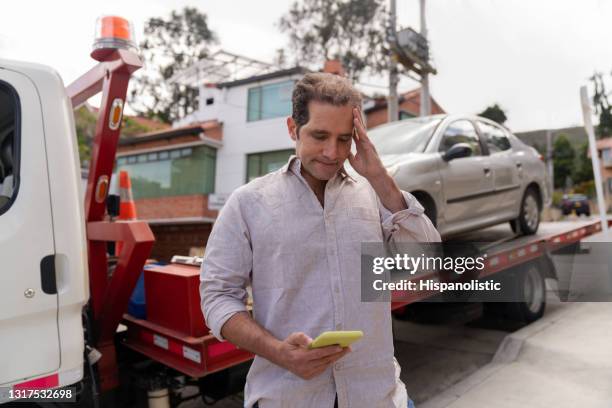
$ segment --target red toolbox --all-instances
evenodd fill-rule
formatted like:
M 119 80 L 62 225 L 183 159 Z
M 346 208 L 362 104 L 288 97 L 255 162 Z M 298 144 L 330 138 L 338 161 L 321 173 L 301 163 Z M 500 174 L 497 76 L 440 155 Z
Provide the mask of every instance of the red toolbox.
M 153 323 L 184 334 L 195 337 L 200 337 L 208 334 L 209 330 L 206 325 L 200 306 L 199 283 L 200 268 L 195 266 L 175 264 L 160 266 L 153 266 L 144 271 L 146 308 L 147 320 Z

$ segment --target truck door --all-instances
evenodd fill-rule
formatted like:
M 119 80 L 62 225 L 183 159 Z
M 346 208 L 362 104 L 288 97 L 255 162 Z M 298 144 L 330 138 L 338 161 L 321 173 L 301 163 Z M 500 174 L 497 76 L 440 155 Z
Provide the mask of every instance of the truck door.
M 0 386 L 58 370 L 60 365 L 60 351 L 58 335 L 58 297 L 55 290 L 54 257 L 55 247 L 53 237 L 52 216 L 41 104 L 35 84 L 26 75 L 3 66 L 0 60 Z

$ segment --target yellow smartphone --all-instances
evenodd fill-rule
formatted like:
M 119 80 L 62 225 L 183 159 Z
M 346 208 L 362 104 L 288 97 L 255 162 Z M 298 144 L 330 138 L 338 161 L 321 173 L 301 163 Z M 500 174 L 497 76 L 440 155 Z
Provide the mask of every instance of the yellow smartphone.
M 339 345 L 342 347 L 347 347 L 351 344 L 363 337 L 363 331 L 327 331 L 322 333 L 310 343 L 309 348 L 311 349 L 329 346 L 332 345 Z

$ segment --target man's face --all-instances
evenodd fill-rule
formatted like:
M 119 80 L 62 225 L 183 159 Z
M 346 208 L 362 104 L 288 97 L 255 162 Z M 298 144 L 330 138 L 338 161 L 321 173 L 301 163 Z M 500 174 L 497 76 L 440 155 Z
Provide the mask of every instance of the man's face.
M 305 171 L 314 178 L 321 181 L 327 181 L 335 175 L 348 157 L 351 149 L 353 126 L 353 106 L 349 105 L 341 106 L 336 106 L 326 103 L 312 100 L 308 105 L 309 113 L 309 121 L 299 129 L 299 136 L 297 132 L 297 127 L 292 118 L 288 118 L 288 126 L 291 137 L 296 141 L 296 154 L 300 160 Z

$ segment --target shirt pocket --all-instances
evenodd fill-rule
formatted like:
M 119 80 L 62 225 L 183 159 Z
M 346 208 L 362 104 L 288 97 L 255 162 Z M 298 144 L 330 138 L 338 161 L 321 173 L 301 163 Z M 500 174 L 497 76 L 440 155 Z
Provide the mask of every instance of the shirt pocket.
M 382 234 L 382 228 L 378 209 L 367 207 L 352 206 L 347 208 L 348 226 L 348 235 L 350 241 L 361 243 L 364 242 L 381 242 L 383 237 Z

